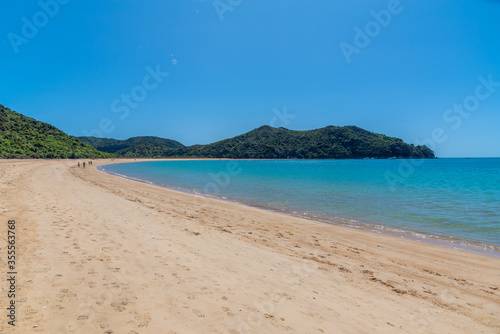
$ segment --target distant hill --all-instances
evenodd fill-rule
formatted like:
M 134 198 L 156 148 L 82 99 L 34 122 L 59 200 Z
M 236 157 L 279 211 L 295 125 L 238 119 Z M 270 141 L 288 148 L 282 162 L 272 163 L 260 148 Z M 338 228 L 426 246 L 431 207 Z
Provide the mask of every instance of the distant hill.
M 329 126 L 320 129 L 304 131 L 295 131 L 282 128 L 275 128 L 268 126 L 263 126 L 250 132 L 231 138 L 205 145 L 184 146 L 180 143 L 175 141 L 156 137 L 136 137 L 124 140 L 88 137 L 78 137 L 83 141 L 92 145 L 99 150 L 126 157 L 152 157 L 156 156 L 169 157 L 195 157 L 218 158 L 251 159 L 288 159 L 293 158 L 308 159 L 385 158 L 395 157 L 402 158 L 416 157 L 421 158 L 434 158 L 434 152 L 425 146 L 414 146 L 405 143 L 400 139 L 370 132 L 354 126 L 347 126 L 343 127 Z
M 185 147 L 184 145 L 174 140 L 166 139 L 150 136 L 141 136 L 139 137 L 133 137 L 126 140 L 119 140 L 106 138 L 86 137 L 76 137 L 81 140 L 81 141 L 90 145 L 101 151 L 111 153 L 119 156 L 138 157 L 146 157 L 170 155 L 176 149 Z
M 331 159 L 386 158 L 394 157 L 401 158 L 434 158 L 434 152 L 425 146 L 416 146 L 405 143 L 400 139 L 370 132 L 355 126 L 329 126 L 315 130 L 299 131 L 263 126 L 241 135 L 206 145 L 185 146 L 174 140 L 148 136 L 130 138 L 126 140 L 90 137 L 71 137 L 53 126 L 22 115 L 0 105 L 0 158 L 18 158 L 31 157 L 38 158 L 127 157 L 195 157 L 249 159 Z
M 268 126 L 262 126 L 250 132 L 228 139 L 206 145 L 199 145 L 183 148 L 172 153 L 182 156 L 189 156 L 219 158 L 228 158 L 285 159 L 289 158 L 314 159 L 377 158 L 388 158 L 392 157 L 405 158 L 413 157 L 426 158 L 434 158 L 434 152 L 425 146 L 414 146 L 405 143 L 400 139 L 370 132 L 355 126 L 346 126 L 342 127 L 330 126 L 314 130 L 302 131 L 295 131 L 282 128 L 275 128 Z
M 99 158 L 109 157 L 110 155 L 99 151 L 90 145 L 84 143 L 74 137 L 70 136 L 51 125 L 20 114 L 0 105 L 0 158 L 88 158 L 92 157 Z

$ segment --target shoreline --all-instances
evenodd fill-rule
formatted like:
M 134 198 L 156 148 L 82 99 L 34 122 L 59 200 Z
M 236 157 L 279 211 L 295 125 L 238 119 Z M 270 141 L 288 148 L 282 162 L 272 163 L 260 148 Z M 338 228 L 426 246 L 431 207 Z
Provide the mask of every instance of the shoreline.
M 333 217 L 317 214 L 310 214 L 284 209 L 270 207 L 260 203 L 256 203 L 228 197 L 211 195 L 195 192 L 185 188 L 159 184 L 148 180 L 140 179 L 117 173 L 103 169 L 107 165 L 112 165 L 122 163 L 136 163 L 156 161 L 173 161 L 196 160 L 222 160 L 220 159 L 184 159 L 145 159 L 140 161 L 114 162 L 107 164 L 100 164 L 96 166 L 98 170 L 108 174 L 159 187 L 188 194 L 224 201 L 245 206 L 258 208 L 280 214 L 288 215 L 321 223 L 358 229 L 372 233 L 377 233 L 406 238 L 412 240 L 464 251 L 476 253 L 496 258 L 500 258 L 500 247 L 498 247 L 467 239 L 444 235 L 435 235 L 425 231 L 420 231 L 406 230 L 380 224 L 374 224 L 361 222 L 339 217 Z M 230 161 L 232 159 L 223 159 Z
M 500 260 L 492 257 L 392 236 L 313 221 L 219 200 L 184 193 L 103 173 L 95 168 L 108 160 L 94 160 L 94 166 L 78 169 L 75 161 L 0 160 L 0 194 L 4 200 L 0 205 L 0 221 L 15 219 L 19 251 L 16 330 L 25 333 L 162 333 L 168 331 L 176 333 L 360 333 L 471 332 L 494 333 L 500 331 Z M 6 245 L 6 224 L 0 224 L 0 248 Z M 0 323 L 0 333 L 14 332 L 4 318 Z M 3 281 L 0 287 L 5 294 L 8 282 Z M 9 307 L 2 298 L 2 309 Z M 5 274 L 7 262 L 1 262 Z

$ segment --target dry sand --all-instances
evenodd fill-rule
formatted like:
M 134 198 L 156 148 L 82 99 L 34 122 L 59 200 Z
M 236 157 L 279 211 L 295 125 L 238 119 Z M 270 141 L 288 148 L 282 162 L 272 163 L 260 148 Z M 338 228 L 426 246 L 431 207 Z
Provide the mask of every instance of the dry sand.
M 0 333 L 33 333 L 340 333 L 500 333 L 500 259 L 406 239 L 311 221 L 226 202 L 207 199 L 117 177 L 96 170 L 97 163 L 85 170 L 76 168 L 76 161 L 34 161 L 2 160 L 0 164 L 0 212 L 1 302 Z M 7 325 L 7 222 L 15 218 L 17 227 L 16 328 Z

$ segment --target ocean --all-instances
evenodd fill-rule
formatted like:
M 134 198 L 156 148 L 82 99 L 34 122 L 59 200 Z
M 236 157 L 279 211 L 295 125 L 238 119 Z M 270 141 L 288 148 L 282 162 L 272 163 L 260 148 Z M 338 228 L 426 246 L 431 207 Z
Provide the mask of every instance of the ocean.
M 99 167 L 106 172 L 182 191 L 201 194 L 335 224 L 340 224 L 445 244 L 453 247 L 474 249 L 497 253 L 500 249 L 500 158 L 450 159 L 420 160 L 404 159 L 380 160 L 376 159 L 354 160 L 252 160 L 160 161 L 106 165 Z

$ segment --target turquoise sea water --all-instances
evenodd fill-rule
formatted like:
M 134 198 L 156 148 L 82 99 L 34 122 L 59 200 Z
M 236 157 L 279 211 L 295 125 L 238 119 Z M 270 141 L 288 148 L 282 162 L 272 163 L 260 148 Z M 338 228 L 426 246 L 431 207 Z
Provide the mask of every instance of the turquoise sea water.
M 452 242 L 456 245 L 472 245 L 479 248 L 500 251 L 500 159 L 494 158 L 477 159 L 389 160 L 256 160 L 166 161 L 106 165 L 100 168 L 108 172 L 146 181 L 162 186 L 214 196 L 303 216 L 308 218 L 379 230 L 394 231 L 415 237 Z

